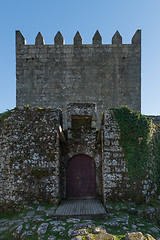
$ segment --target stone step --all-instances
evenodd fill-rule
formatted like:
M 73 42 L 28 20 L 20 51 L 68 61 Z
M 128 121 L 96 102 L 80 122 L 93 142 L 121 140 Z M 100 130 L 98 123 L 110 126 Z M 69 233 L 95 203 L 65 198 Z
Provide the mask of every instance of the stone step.
M 74 217 L 83 219 L 87 218 L 91 219 L 100 218 L 106 218 L 106 212 L 103 205 L 100 200 L 94 199 L 76 199 L 72 200 L 63 200 L 57 209 L 55 213 L 55 216 L 59 218 Z

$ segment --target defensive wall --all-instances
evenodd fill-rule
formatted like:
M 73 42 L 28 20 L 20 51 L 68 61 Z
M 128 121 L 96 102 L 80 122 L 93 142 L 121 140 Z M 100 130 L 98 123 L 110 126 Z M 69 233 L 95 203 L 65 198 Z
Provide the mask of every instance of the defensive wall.
M 129 177 L 126 162 L 122 148 L 120 144 L 120 131 L 117 123 L 111 110 L 106 110 L 103 115 L 103 122 L 99 132 L 96 128 L 96 109 L 94 104 L 71 104 L 68 108 L 68 125 L 70 126 L 66 131 L 62 131 L 62 124 L 61 111 L 57 109 L 51 109 L 31 108 L 25 107 L 21 109 L 16 108 L 10 111 L 2 120 L 0 126 L 0 185 L 0 193 L 1 197 L 0 201 L 4 203 L 27 203 L 50 202 L 57 203 L 66 197 L 66 170 L 69 159 L 78 154 L 86 155 L 92 158 L 96 167 L 96 197 L 101 199 L 103 202 L 112 201 L 119 201 L 140 199 L 145 201 L 156 193 L 156 186 L 152 184 L 150 173 L 146 167 L 146 176 L 143 181 L 135 180 L 132 184 L 129 180 Z M 76 126 L 74 123 L 76 120 Z
M 45 45 L 42 35 L 38 33 L 34 45 L 27 45 L 25 39 L 20 31 L 16 31 L 16 108 L 8 112 L 0 115 L 0 187 L 1 202 L 8 203 L 13 202 L 17 203 L 58 202 L 67 197 L 67 167 L 70 160 L 76 156 L 88 156 L 94 164 L 96 173 L 94 179 L 96 183 L 95 197 L 100 198 L 103 202 L 112 201 L 136 200 L 137 198 L 146 201 L 156 195 L 156 186 L 151 179 L 152 171 L 146 166 L 143 180 L 136 179 L 131 183 L 124 153 L 120 143 L 121 139 L 119 126 L 112 111 L 108 108 L 118 108 L 122 105 L 137 111 L 141 111 L 141 31 L 137 30 L 132 39 L 131 44 L 123 44 L 121 35 L 117 31 L 112 38 L 112 44 L 102 44 L 102 38 L 97 30 L 92 40 L 92 44 L 83 44 L 79 31 L 75 36 L 72 45 L 65 45 L 62 34 L 58 32 L 55 37 L 53 45 Z M 151 116 L 154 123 L 158 125 L 160 121 L 159 116 Z
M 137 111 L 141 111 L 141 31 L 137 30 L 132 39 L 131 44 L 123 44 L 121 35 L 117 31 L 112 38 L 112 44 L 102 44 L 102 38 L 98 30 L 95 34 L 92 40 L 92 44 L 83 44 L 81 36 L 79 32 L 76 33 L 72 45 L 65 45 L 63 35 L 59 32 L 56 34 L 53 45 L 45 45 L 44 40 L 40 32 L 35 39 L 35 45 L 27 45 L 25 39 L 20 31 L 16 31 L 16 103 L 17 107 L 22 107 L 26 105 L 33 107 L 44 107 L 61 108 L 64 115 L 64 123 L 67 128 L 66 114 L 67 116 L 67 103 L 95 103 L 97 107 L 98 122 L 100 122 L 100 118 L 103 111 L 111 107 L 118 107 L 128 105 L 129 108 Z

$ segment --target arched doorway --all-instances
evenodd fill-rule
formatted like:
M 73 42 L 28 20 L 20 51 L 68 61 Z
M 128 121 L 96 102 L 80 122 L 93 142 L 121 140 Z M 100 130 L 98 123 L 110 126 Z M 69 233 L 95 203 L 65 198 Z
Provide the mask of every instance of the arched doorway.
M 76 155 L 69 160 L 67 164 L 66 179 L 66 189 L 67 197 L 80 197 L 95 196 L 96 194 L 96 168 L 94 160 L 90 157 L 86 155 L 82 154 L 78 154 L 80 155 Z

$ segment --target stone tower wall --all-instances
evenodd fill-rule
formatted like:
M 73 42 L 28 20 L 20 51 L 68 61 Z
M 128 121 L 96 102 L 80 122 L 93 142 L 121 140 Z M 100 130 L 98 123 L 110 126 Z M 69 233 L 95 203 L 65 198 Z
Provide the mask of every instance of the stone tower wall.
M 35 45 L 27 45 L 25 39 L 19 31 L 16 32 L 16 77 L 17 85 L 16 104 L 18 108 L 25 105 L 44 107 L 57 107 L 62 109 L 65 117 L 66 115 L 66 107 L 68 103 L 95 103 L 97 106 L 97 115 L 100 118 L 102 111 L 111 107 L 118 107 L 127 105 L 134 110 L 141 111 L 141 31 L 138 29 L 132 39 L 132 44 L 122 44 L 122 38 L 117 30 L 112 39 L 112 44 L 102 44 L 102 38 L 97 30 L 92 40 L 92 44 L 82 44 L 82 39 L 78 31 L 75 36 L 73 45 L 64 45 L 64 39 L 59 31 L 54 39 L 54 45 L 45 45 L 42 35 L 39 33 L 36 38 Z

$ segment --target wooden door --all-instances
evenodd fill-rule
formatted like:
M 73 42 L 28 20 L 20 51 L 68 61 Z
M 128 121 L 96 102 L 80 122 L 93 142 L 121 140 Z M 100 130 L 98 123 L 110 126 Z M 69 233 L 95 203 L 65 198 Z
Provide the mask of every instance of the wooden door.
M 92 158 L 86 155 L 80 154 L 71 158 L 68 162 L 67 166 L 67 170 L 66 177 L 67 177 L 66 182 L 67 186 L 66 187 L 67 193 L 67 197 L 80 197 L 95 196 L 96 194 L 96 167 L 94 162 Z

